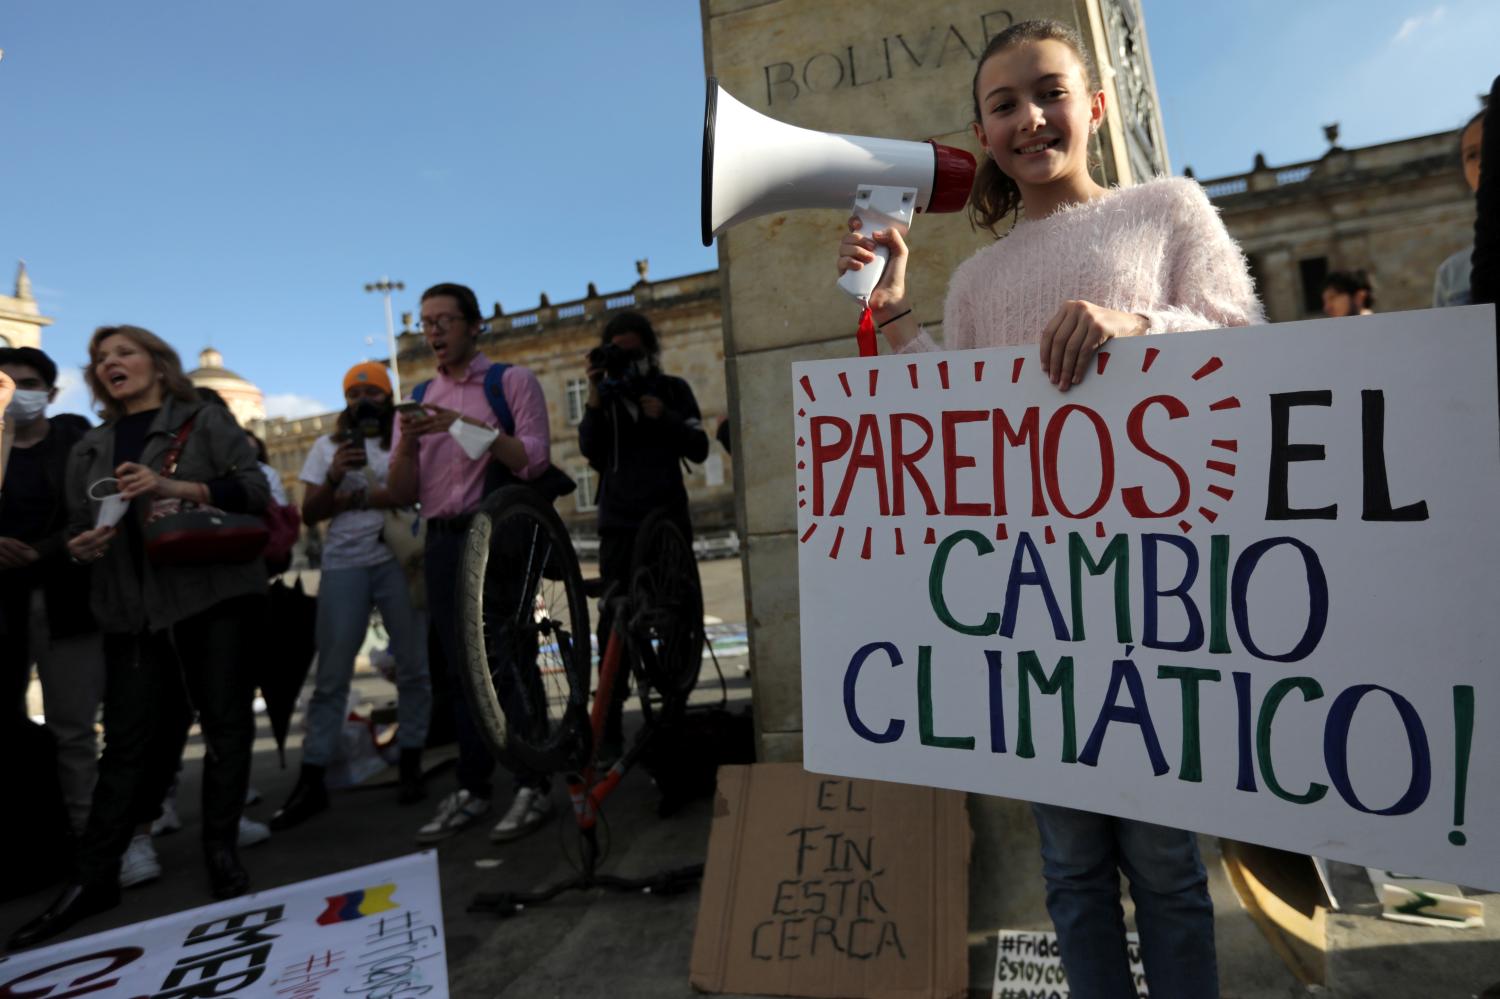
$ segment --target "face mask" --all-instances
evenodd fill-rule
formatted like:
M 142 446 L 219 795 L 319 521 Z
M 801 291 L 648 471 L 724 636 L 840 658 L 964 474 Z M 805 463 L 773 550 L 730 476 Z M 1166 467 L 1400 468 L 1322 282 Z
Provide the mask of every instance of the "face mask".
M 368 439 L 380 438 L 392 409 L 390 405 L 384 405 L 362 400 L 349 409 L 350 425 L 356 429 L 361 437 Z
M 16 390 L 6 410 L 6 416 L 20 423 L 28 423 L 45 413 L 49 400 L 49 392 L 38 390 Z

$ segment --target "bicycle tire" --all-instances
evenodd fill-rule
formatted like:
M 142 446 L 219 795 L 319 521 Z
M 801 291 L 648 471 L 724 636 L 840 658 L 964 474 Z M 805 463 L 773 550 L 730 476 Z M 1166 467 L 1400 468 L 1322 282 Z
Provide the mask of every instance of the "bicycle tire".
M 632 615 L 629 629 L 636 661 L 643 675 L 671 709 L 683 706 L 694 688 L 701 668 L 704 633 L 702 592 L 694 554 L 687 536 L 666 510 L 657 509 L 649 515 L 638 530 L 633 551 L 629 591 Z
M 476 724 L 500 760 L 546 774 L 582 768 L 592 749 L 587 706 L 590 665 L 589 617 L 580 569 L 567 531 L 549 502 L 528 486 L 510 485 L 485 498 L 466 535 L 460 578 L 460 614 L 465 662 L 461 674 Z

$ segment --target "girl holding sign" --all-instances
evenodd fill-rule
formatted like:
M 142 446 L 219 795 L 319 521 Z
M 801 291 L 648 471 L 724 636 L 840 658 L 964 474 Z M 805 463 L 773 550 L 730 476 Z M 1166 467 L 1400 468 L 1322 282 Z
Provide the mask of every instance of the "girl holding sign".
M 1100 347 L 1114 337 L 1248 325 L 1265 321 L 1243 258 L 1198 184 L 1188 179 L 1158 179 L 1125 189 L 1102 187 L 1088 172 L 1088 148 L 1106 113 L 1106 97 L 1078 35 L 1057 21 L 1028 21 L 1014 25 L 990 40 L 973 80 L 974 134 L 985 154 L 971 197 L 971 218 L 990 232 L 1009 215 L 1023 216 L 1004 238 L 972 255 L 952 276 L 944 310 L 946 348 L 958 349 L 1039 343 L 1042 369 L 1061 392 L 1082 381 Z M 1048 906 L 1074 996 L 1134 996 L 1117 883 L 1120 869 L 1130 878 L 1147 978 L 1153 994 L 1190 998 L 1218 996 L 1212 905 L 1193 833 L 1050 805 L 1033 804 L 1042 844 Z M 875 322 L 898 353 L 940 349 L 916 321 L 905 281 L 908 251 L 901 232 L 892 229 L 863 234 L 852 218 L 837 260 L 840 274 L 872 262 L 876 244 L 889 250 L 889 263 L 869 302 Z

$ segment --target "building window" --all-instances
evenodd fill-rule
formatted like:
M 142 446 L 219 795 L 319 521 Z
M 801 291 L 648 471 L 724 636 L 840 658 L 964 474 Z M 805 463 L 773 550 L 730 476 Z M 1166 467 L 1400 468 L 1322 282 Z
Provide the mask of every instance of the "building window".
M 575 467 L 573 476 L 577 485 L 577 489 L 575 493 L 575 510 L 580 513 L 592 511 L 597 508 L 597 484 L 596 475 L 592 467 L 586 463 Z
M 568 380 L 566 385 L 567 417 L 569 425 L 575 425 L 581 422 L 584 412 L 588 395 L 588 382 L 586 378 L 574 378 Z
M 1322 311 L 1322 288 L 1329 271 L 1327 257 L 1322 257 L 1302 259 L 1299 264 L 1302 285 L 1304 314 L 1320 315 Z

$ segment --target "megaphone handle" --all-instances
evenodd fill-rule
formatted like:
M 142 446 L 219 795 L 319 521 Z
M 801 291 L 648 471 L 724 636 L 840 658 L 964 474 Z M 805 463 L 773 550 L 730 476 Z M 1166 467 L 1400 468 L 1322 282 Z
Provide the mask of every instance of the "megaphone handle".
M 856 193 L 852 214 L 860 220 L 860 232 L 868 233 L 898 224 L 909 227 L 915 211 L 916 189 L 873 185 L 860 188 Z M 859 269 L 846 272 L 838 281 L 839 287 L 860 302 L 866 303 L 882 277 L 889 257 L 889 249 L 877 243 L 874 252 L 877 259 Z
M 876 257 L 874 261 L 864 264 L 861 269 L 848 271 L 839 278 L 838 286 L 851 296 L 862 303 L 866 303 L 881 279 L 889 257 L 889 251 L 887 247 L 877 244 L 874 250 Z

